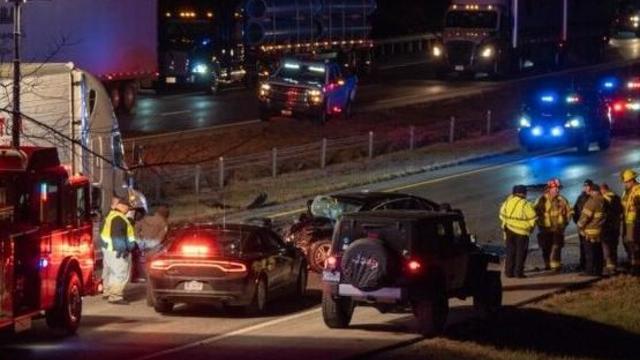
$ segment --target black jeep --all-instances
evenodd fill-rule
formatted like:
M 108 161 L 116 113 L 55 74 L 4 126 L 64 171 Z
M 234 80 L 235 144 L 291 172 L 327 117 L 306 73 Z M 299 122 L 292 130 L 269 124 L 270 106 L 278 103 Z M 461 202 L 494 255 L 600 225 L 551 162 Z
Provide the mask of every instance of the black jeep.
M 435 336 L 443 330 L 448 314 L 448 299 L 453 297 L 463 299 L 472 296 L 475 308 L 485 316 L 493 315 L 499 310 L 502 300 L 502 285 L 499 271 L 488 271 L 488 263 L 499 263 L 498 257 L 481 250 L 466 230 L 463 213 L 458 210 L 424 211 L 376 211 L 345 214 L 338 223 L 334 233 L 330 256 L 323 271 L 323 287 L 322 306 L 324 323 L 331 328 L 345 328 L 349 325 L 355 305 L 367 305 L 377 307 L 381 312 L 392 311 L 412 311 L 418 322 L 419 332 L 426 336 Z
M 298 220 L 285 230 L 284 235 L 285 241 L 295 244 L 307 257 L 307 261 L 311 269 L 316 272 L 321 272 L 329 252 L 334 225 L 343 213 L 379 210 L 437 210 L 446 205 L 440 205 L 430 200 L 406 194 L 389 192 L 349 192 L 339 194 L 318 196 L 307 202 L 307 212 L 302 214 Z

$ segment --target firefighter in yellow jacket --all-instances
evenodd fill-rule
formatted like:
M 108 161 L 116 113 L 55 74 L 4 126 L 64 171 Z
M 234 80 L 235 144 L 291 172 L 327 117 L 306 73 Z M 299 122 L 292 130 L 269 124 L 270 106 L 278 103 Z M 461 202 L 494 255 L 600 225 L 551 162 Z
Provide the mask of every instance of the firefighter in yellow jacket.
M 605 207 L 605 200 L 600 192 L 600 188 L 597 184 L 593 184 L 590 189 L 589 198 L 585 204 L 577 224 L 580 233 L 585 239 L 585 274 L 593 276 L 601 276 L 603 271 L 603 250 L 601 245 L 604 225 L 606 220 Z
M 542 251 L 542 254 L 545 265 L 545 269 L 557 271 L 561 269 L 561 253 L 564 246 L 565 234 L 565 230 L 569 223 L 572 212 L 571 206 L 566 198 L 560 194 L 560 189 L 561 185 L 559 179 L 552 179 L 547 184 L 545 188 L 545 193 L 536 201 L 535 208 L 538 219 L 538 243 Z
M 512 193 L 502 204 L 500 210 L 499 217 L 502 223 L 502 228 L 504 232 L 506 244 L 505 277 L 514 277 L 524 278 L 524 267 L 527 255 L 530 235 L 533 231 L 535 227 L 537 217 L 533 205 L 526 199 L 527 191 L 526 187 L 522 185 L 517 185 L 513 187 Z
M 621 179 L 624 184 L 625 190 L 622 198 L 623 212 L 623 242 L 629 258 L 631 266 L 631 273 L 635 275 L 640 275 L 640 219 L 637 214 L 640 209 L 640 186 L 637 180 L 638 174 L 630 168 L 621 172 Z

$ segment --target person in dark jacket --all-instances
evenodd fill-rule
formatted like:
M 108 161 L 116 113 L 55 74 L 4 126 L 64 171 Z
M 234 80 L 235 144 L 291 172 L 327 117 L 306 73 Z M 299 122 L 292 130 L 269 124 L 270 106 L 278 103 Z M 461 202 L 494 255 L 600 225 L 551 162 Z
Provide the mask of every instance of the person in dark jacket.
M 587 201 L 589 197 L 589 193 L 594 183 L 591 179 L 586 179 L 583 184 L 583 190 L 577 199 L 574 205 L 573 210 L 573 221 L 577 224 L 579 220 L 582 213 L 582 210 Z M 579 270 L 583 270 L 585 267 L 585 239 L 583 235 L 579 234 L 579 249 L 580 253 L 579 260 Z

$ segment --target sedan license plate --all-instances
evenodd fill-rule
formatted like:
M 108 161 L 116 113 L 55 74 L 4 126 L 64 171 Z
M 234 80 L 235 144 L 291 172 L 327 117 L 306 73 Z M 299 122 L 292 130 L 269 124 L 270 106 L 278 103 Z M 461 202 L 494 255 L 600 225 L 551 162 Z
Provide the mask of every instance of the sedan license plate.
M 203 283 L 198 281 L 189 281 L 184 284 L 184 290 L 189 291 L 202 291 L 203 289 Z
M 293 110 L 289 110 L 285 109 L 286 110 L 281 110 L 281 114 L 284 116 L 291 116 L 293 114 L 292 111 Z
M 340 272 L 324 271 L 323 272 L 323 278 L 322 276 L 323 281 L 335 282 L 339 282 L 340 280 Z
M 176 77 L 167 77 L 165 80 L 166 83 L 169 84 L 175 84 L 177 81 Z
M 462 65 L 457 65 L 454 67 L 455 71 L 464 71 L 464 66 Z

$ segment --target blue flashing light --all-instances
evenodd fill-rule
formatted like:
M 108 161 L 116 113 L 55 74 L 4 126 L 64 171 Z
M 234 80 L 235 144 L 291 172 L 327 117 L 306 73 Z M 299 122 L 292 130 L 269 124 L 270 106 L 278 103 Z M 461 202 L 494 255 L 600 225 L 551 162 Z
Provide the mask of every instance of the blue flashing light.
M 606 90 L 612 90 L 618 87 L 618 83 L 619 83 L 618 79 L 617 79 L 613 77 L 609 77 L 609 78 L 604 79 L 602 83 L 602 88 Z
M 553 127 L 551 130 L 551 135 L 554 137 L 559 137 L 563 135 L 564 133 L 564 131 L 562 127 L 556 126 L 558 127 Z
M 610 89 L 614 87 L 616 85 L 611 81 L 607 81 L 603 84 L 604 88 Z
M 522 116 L 519 121 L 519 126 L 523 128 L 526 128 L 531 127 L 531 123 L 529 119 L 525 116 Z
M 203 39 L 201 43 L 202 43 L 202 46 L 207 46 L 211 41 L 210 39 L 206 38 L 207 39 Z
M 542 96 L 541 99 L 542 101 L 547 103 L 551 103 L 555 102 L 555 97 L 551 95 L 544 95 L 546 96 Z
M 542 127 L 538 126 L 537 126 L 532 129 L 532 135 L 535 136 L 541 136 L 543 134 L 543 130 Z

